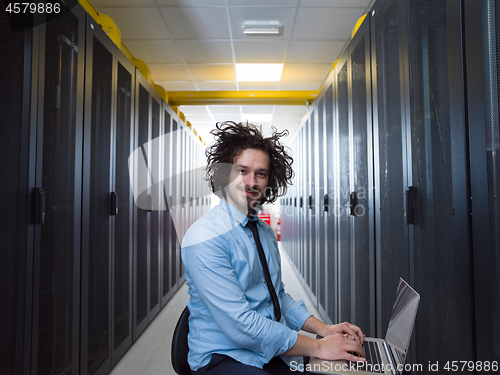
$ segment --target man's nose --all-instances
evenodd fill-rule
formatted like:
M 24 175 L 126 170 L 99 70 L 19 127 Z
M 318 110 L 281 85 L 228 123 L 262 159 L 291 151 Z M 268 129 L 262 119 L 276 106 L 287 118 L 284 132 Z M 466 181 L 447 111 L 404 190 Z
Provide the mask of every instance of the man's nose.
M 254 186 L 256 182 L 255 178 L 255 174 L 252 172 L 248 172 L 244 177 L 244 183 L 245 185 L 250 187 Z

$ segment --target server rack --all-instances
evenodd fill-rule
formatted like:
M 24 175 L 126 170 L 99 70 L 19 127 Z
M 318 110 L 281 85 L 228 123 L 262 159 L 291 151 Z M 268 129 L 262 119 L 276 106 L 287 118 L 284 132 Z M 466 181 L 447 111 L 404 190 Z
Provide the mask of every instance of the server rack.
M 115 45 L 100 29 L 92 18 L 87 17 L 86 63 L 83 163 L 82 220 L 82 314 L 81 340 L 82 352 L 80 372 L 86 374 L 100 371 L 105 372 L 111 368 L 111 268 L 112 262 L 111 255 L 113 251 L 115 222 L 110 210 L 110 197 L 114 187 L 114 179 L 112 167 L 114 163 L 114 128 L 115 94 L 113 88 L 114 58 Z
M 7 181 L 1 180 L 0 191 L 5 200 L 4 214 L 0 219 L 0 228 L 5 250 L 0 252 L 0 278 L 3 286 L 0 290 L 2 301 L 8 301 L 9 308 L 2 311 L 0 329 L 3 339 L 0 347 L 3 354 L 0 360 L 0 372 L 5 373 L 12 371 L 19 373 L 26 373 L 30 370 L 33 285 L 33 267 L 34 243 L 39 241 L 39 228 L 35 231 L 36 226 L 33 219 L 32 190 L 35 185 L 36 138 L 37 132 L 37 92 L 39 56 L 39 35 L 30 28 L 22 30 L 14 30 L 6 12 L 1 12 L 0 17 L 0 32 L 4 37 L 0 39 L 0 50 L 9 54 L 9 58 L 0 60 L 0 108 L 3 114 L 0 141 L 1 150 L 0 174 L 12 176 Z M 16 127 L 8 126 L 17 123 Z
M 333 75 L 329 82 L 330 84 L 325 93 L 325 100 L 326 152 L 325 169 L 326 167 L 326 210 L 326 246 L 324 251 L 326 252 L 326 281 L 325 314 L 326 319 L 330 324 L 338 321 L 337 301 L 339 292 L 337 288 L 338 268 L 338 249 L 337 245 L 338 235 L 338 216 L 336 215 L 337 209 L 335 202 L 336 194 L 337 175 L 332 167 L 337 164 L 336 154 L 338 138 L 336 128 L 334 121 L 334 85 Z
M 60 17 L 34 20 L 38 26 L 28 25 L 22 30 L 14 30 L 5 14 L 0 15 L 1 49 L 11 54 L 0 62 L 2 108 L 6 125 L 2 127 L 2 176 L 12 176 L 2 181 L 1 190 L 5 193 L 8 215 L 2 215 L 2 233 L 8 251 L 2 252 L 1 272 L 3 281 L 2 299 L 9 306 L 4 309 L 1 330 L 5 342 L 0 367 L 4 373 L 108 373 L 182 282 L 178 242 L 169 211 L 153 210 L 166 197 L 179 193 L 179 187 L 172 183 L 165 191 L 152 183 L 158 176 L 161 185 L 163 168 L 162 155 L 183 153 L 186 149 L 153 141 L 166 131 L 184 127 L 178 117 L 133 65 L 80 5 L 64 9 Z M 139 168 L 139 156 L 129 158 L 139 146 L 146 168 Z M 139 183 L 146 187 L 145 193 L 133 199 Z M 196 147 L 192 136 L 190 148 Z
M 375 201 L 376 241 L 376 331 L 379 336 L 384 334 L 388 325 L 399 276 L 410 282 L 410 269 L 408 227 L 405 220 L 404 190 L 407 185 L 407 169 L 404 160 L 406 153 L 406 128 L 404 101 L 404 90 L 405 84 L 403 50 L 403 27 L 404 19 L 401 2 L 395 1 L 377 2 L 371 11 L 372 57 L 373 115 L 374 172 Z
M 464 113 L 464 95 L 463 80 L 456 77 L 463 77 L 462 52 L 462 39 L 455 36 L 461 34 L 461 3 L 449 1 L 436 1 L 431 3 L 408 3 L 407 48 L 408 63 L 407 122 L 407 135 L 408 185 L 414 187 L 415 191 L 413 223 L 410 228 L 410 274 L 414 287 L 428 300 L 419 307 L 415 331 L 416 360 L 422 362 L 424 358 L 433 362 L 451 360 L 473 360 L 472 281 L 470 263 L 469 203 L 470 199 L 467 172 L 466 133 Z M 434 330 L 444 324 L 447 328 L 445 332 L 438 334 Z M 450 345 L 456 337 L 460 344 Z M 461 331 L 466 338 L 456 336 Z M 440 347 L 438 354 L 432 352 Z
M 500 223 L 499 219 L 500 203 L 498 199 L 500 186 L 498 159 L 500 144 L 500 130 L 498 118 L 498 105 L 499 89 L 498 68 L 500 8 L 496 2 L 483 0 L 479 3 L 466 0 L 464 4 L 464 24 L 467 31 L 464 38 L 466 64 L 467 68 L 465 79 L 467 86 L 467 111 L 470 165 L 471 213 L 472 243 L 473 249 L 475 336 L 478 361 L 500 361 L 500 326 L 498 320 L 500 312 L 500 280 L 499 276 L 500 266 L 499 252 L 500 246 Z M 483 369 L 480 373 L 487 373 L 487 369 Z
M 33 269 L 26 268 L 27 272 L 33 272 L 32 323 L 26 325 L 31 335 L 25 345 L 31 345 L 31 364 L 27 363 L 23 372 L 48 372 L 60 369 L 72 373 L 78 373 L 80 345 L 79 341 L 80 305 L 80 280 L 82 173 L 83 99 L 85 40 L 85 15 L 79 8 L 74 11 L 42 25 L 32 31 L 37 37 L 38 46 L 33 46 L 33 52 L 38 55 L 38 66 L 33 66 L 33 71 L 38 71 L 37 80 L 32 81 L 33 102 L 38 110 L 31 112 L 33 126 L 31 137 L 37 141 L 29 145 L 37 150 L 31 162 L 34 167 L 34 184 L 29 186 L 30 203 L 36 213 L 28 224 L 34 224 L 34 246 Z M 24 174 L 26 170 L 11 170 L 13 175 Z M 18 192 L 25 195 L 28 191 L 23 189 Z
M 493 1 L 483 0 L 480 7 L 473 1 L 388 1 L 377 1 L 349 44 L 293 137 L 292 144 L 302 145 L 298 152 L 311 148 L 314 143 L 307 135 L 310 124 L 321 116 L 316 116 L 325 105 L 326 143 L 332 142 L 336 151 L 332 159 L 327 153 L 326 185 L 335 184 L 334 198 L 336 215 L 327 221 L 327 272 L 320 266 L 317 271 L 318 308 L 326 321 L 352 320 L 370 334 L 383 335 L 387 327 L 398 277 L 403 277 L 421 293 L 422 299 L 414 331 L 410 361 L 423 366 L 421 373 L 434 372 L 427 364 L 439 363 L 443 366 L 449 361 L 498 361 L 500 350 L 497 316 L 500 287 L 498 283 L 498 187 L 497 158 L 500 135 L 498 124 L 498 103 L 497 50 L 500 8 Z M 361 203 L 367 214 L 364 222 L 343 212 L 356 207 Z M 308 172 L 302 173 L 299 165 L 296 186 L 307 184 Z M 375 287 L 358 288 L 359 275 L 370 275 L 364 280 Z M 359 186 L 367 190 L 366 202 L 361 202 L 357 190 Z M 308 264 L 292 257 L 299 273 Z M 307 246 L 308 240 L 298 237 L 296 246 Z M 322 287 L 327 291 L 326 310 L 323 304 Z M 329 117 L 333 117 L 333 135 L 329 134 Z M 303 276 L 302 280 L 306 285 L 310 280 Z M 371 307 L 364 311 L 359 308 L 366 305 Z M 309 219 L 301 213 L 301 220 Z M 294 245 L 285 247 L 290 252 Z
M 118 49 L 115 54 L 116 66 L 115 80 L 116 98 L 115 158 L 114 171 L 114 193 L 110 197 L 111 202 L 110 212 L 115 218 L 115 237 L 112 274 L 112 304 L 111 313 L 113 324 L 112 347 L 112 366 L 114 366 L 125 353 L 132 343 L 133 333 L 132 319 L 133 303 L 133 279 L 132 275 L 133 263 L 133 233 L 131 229 L 134 221 L 133 212 L 134 201 L 129 176 L 129 167 L 128 160 L 133 151 L 133 132 L 134 109 L 135 67 Z

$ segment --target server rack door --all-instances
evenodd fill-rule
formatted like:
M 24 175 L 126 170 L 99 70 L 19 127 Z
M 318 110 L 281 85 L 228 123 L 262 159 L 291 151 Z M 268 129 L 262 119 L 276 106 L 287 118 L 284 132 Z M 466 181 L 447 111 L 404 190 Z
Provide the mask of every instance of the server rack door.
M 0 128 L 0 173 L 2 177 L 0 184 L 0 192 L 4 200 L 0 222 L 2 245 L 0 256 L 0 297 L 3 303 L 0 327 L 1 342 L 0 373 L 26 374 L 30 372 L 33 266 L 33 247 L 35 227 L 33 218 L 33 200 L 34 188 L 40 186 L 35 179 L 36 144 L 37 130 L 37 98 L 39 29 L 30 28 L 19 30 L 13 28 L 7 12 L 1 12 L 0 17 L 0 49 L 2 56 L 0 60 L 0 108 L 2 115 L 2 124 Z M 36 230 L 39 237 L 40 228 Z
M 114 117 L 113 78 L 113 58 L 115 46 L 92 18 L 87 15 L 86 73 L 83 178 L 82 245 L 82 301 L 81 374 L 92 374 L 99 371 L 106 372 L 111 368 L 111 284 L 111 258 L 113 242 L 114 221 L 110 213 L 110 194 L 113 190 L 111 149 Z
M 181 142 L 181 136 L 182 131 L 178 123 L 178 117 L 172 120 L 172 127 L 173 131 L 172 142 L 172 154 L 173 170 L 172 189 L 173 203 L 171 207 L 171 212 L 174 226 L 173 227 L 171 263 L 171 284 L 176 290 L 178 287 L 178 279 L 180 276 L 178 273 L 178 263 L 180 261 L 180 242 L 181 240 L 180 235 L 181 231 L 180 220 L 180 212 L 181 206 L 180 199 L 180 158 L 179 156 L 180 150 L 179 146 Z
M 152 86 L 149 86 L 150 90 L 151 104 L 151 137 L 150 158 L 148 158 L 153 178 L 151 182 L 151 190 L 153 206 L 151 213 L 151 230 L 149 271 L 150 284 L 148 317 L 149 323 L 160 310 L 160 246 L 161 242 L 160 233 L 160 227 L 163 217 L 163 198 L 161 192 L 162 181 L 160 177 L 162 172 L 161 147 L 160 133 L 161 131 L 161 105 L 162 99 Z
M 193 164 L 194 158 L 193 159 L 194 153 L 194 147 L 193 138 L 192 134 L 190 134 L 188 129 L 188 135 L 187 154 L 188 152 L 186 176 L 187 200 L 188 201 L 187 208 L 188 213 L 187 218 L 187 222 L 186 231 L 191 225 L 193 221 L 194 200 L 193 197 L 194 192 L 193 185 L 194 180 L 192 174 L 194 170 Z
M 148 324 L 148 311 L 150 295 L 150 261 L 152 196 L 150 175 L 149 171 L 151 154 L 150 148 L 151 132 L 151 117 L 150 85 L 141 73 L 136 69 L 136 111 L 135 132 L 137 139 L 135 158 L 134 181 L 137 196 L 136 201 L 135 223 L 134 264 L 134 341 L 142 332 Z
M 326 190 L 328 210 L 326 213 L 326 249 L 327 253 L 326 257 L 326 281 L 327 285 L 326 302 L 326 316 L 330 323 L 338 323 L 338 318 L 337 304 L 338 296 L 337 282 L 338 272 L 338 255 L 337 234 L 338 227 L 336 211 L 336 176 L 338 172 L 337 163 L 337 159 L 335 156 L 336 145 L 338 141 L 337 137 L 338 131 L 334 122 L 334 82 L 328 88 L 325 94 L 325 148 L 326 160 L 325 164 L 326 170 Z
M 324 197 L 326 193 L 325 172 L 324 174 L 325 164 L 325 144 L 324 103 L 325 99 L 323 96 L 318 103 L 317 112 L 318 119 L 317 134 L 318 143 L 316 156 L 317 164 L 317 179 L 318 183 L 316 189 L 316 212 L 318 228 L 317 233 L 318 239 L 316 242 L 317 256 L 317 293 L 318 301 L 317 305 L 321 310 L 325 311 L 326 305 L 326 276 L 327 272 L 326 263 L 326 255 L 325 226 L 326 213 L 324 207 Z
M 470 155 L 472 230 L 473 245 L 474 281 L 475 295 L 474 295 L 476 338 L 476 355 L 478 361 L 500 362 L 500 326 L 498 318 L 500 314 L 500 259 L 499 255 L 500 243 L 500 223 L 499 218 L 500 206 L 500 176 L 499 169 L 500 141 L 498 97 L 500 98 L 498 68 L 500 32 L 498 26 L 500 22 L 500 8 L 496 2 L 483 0 L 479 8 L 477 1 L 466 1 L 464 10 L 466 35 L 467 95 Z M 483 369 L 480 373 L 487 373 L 488 369 Z
M 372 147 L 372 133 L 371 98 L 369 17 L 366 17 L 349 46 L 350 94 L 351 150 L 350 214 L 351 222 L 351 238 L 352 244 L 351 256 L 352 276 L 351 281 L 352 305 L 352 323 L 360 326 L 367 335 L 373 336 L 375 332 L 375 313 L 374 234 L 373 210 Z
M 293 238 L 295 251 L 294 258 L 294 263 L 297 270 L 298 270 L 299 263 L 298 263 L 300 248 L 300 212 L 299 208 L 300 200 L 300 184 L 301 180 L 300 177 L 301 163 L 301 158 L 298 157 L 299 153 L 299 137 L 300 129 L 299 129 L 295 138 L 294 155 L 294 160 L 297 160 L 297 163 L 295 171 L 293 204 L 294 210 L 294 231 Z
M 373 111 L 374 133 L 374 163 L 376 235 L 376 283 L 377 287 L 376 324 L 376 336 L 383 337 L 388 325 L 399 277 L 410 281 L 408 230 L 405 224 L 404 207 L 404 183 L 406 179 L 404 161 L 406 139 L 403 132 L 404 116 L 403 106 L 404 80 L 401 16 L 401 3 L 395 0 L 377 3 L 373 9 L 371 26 L 372 56 Z
M 132 276 L 133 234 L 132 230 L 133 218 L 133 197 L 129 175 L 129 158 L 134 150 L 133 145 L 134 116 L 135 70 L 134 65 L 117 49 L 116 54 L 116 67 L 115 71 L 116 77 L 113 81 L 116 92 L 116 104 L 115 108 L 116 114 L 115 146 L 114 189 L 114 194 L 111 210 L 116 207 L 116 211 L 110 213 L 116 215 L 114 236 L 115 240 L 112 267 L 112 319 L 113 323 L 112 348 L 112 365 L 116 364 L 132 343 L 132 313 L 133 309 Z
M 337 93 L 336 97 L 337 119 L 338 138 L 337 157 L 339 167 L 336 194 L 336 201 L 335 214 L 338 218 L 338 282 L 337 286 L 338 294 L 338 315 L 339 321 L 351 321 L 351 252 L 351 229 L 350 220 L 348 215 L 350 188 L 350 162 L 349 117 L 348 82 L 348 63 L 346 53 L 337 65 L 336 70 Z
M 37 156 L 36 185 L 43 187 L 45 204 L 45 223 L 40 226 L 39 243 L 35 248 L 34 269 L 34 298 L 32 372 L 43 373 L 62 371 L 76 374 L 79 365 L 80 267 L 82 144 L 83 86 L 85 46 L 85 16 L 78 6 L 74 11 L 44 24 L 45 34 L 40 41 L 40 68 L 39 105 L 42 109 L 39 120 L 37 148 L 39 152 Z
M 311 113 L 309 121 L 310 128 L 308 148 L 310 174 L 308 211 L 309 213 L 309 228 L 310 232 L 309 247 L 309 281 L 311 301 L 316 305 L 317 303 L 317 257 L 318 245 L 317 247 L 318 236 L 317 232 L 318 228 L 318 218 L 316 194 L 316 189 L 318 184 L 317 155 L 318 147 L 317 132 L 317 122 L 316 115 L 317 109 L 315 108 Z
M 428 301 L 420 305 L 415 326 L 416 356 L 417 363 L 472 360 L 472 306 L 470 290 L 472 283 L 469 271 L 470 267 L 468 209 L 469 196 L 467 190 L 465 133 L 462 84 L 462 54 L 460 35 L 461 1 L 408 2 L 408 30 L 409 130 L 409 149 L 408 156 L 411 166 L 409 182 L 416 190 L 411 246 L 415 289 Z
M 182 241 L 186 232 L 187 228 L 187 213 L 188 199 L 187 178 L 188 154 L 187 156 L 188 149 L 187 130 L 186 125 L 182 124 L 180 133 L 181 139 L 180 146 L 181 144 L 180 155 L 180 183 L 181 205 L 181 213 L 180 226 L 181 228 L 179 240 L 179 246 L 182 246 Z M 183 276 L 183 265 L 181 257 L 179 252 L 179 257 L 177 264 L 177 276 L 178 280 L 181 280 Z
M 300 209 L 301 213 L 300 222 L 301 231 L 299 264 L 300 274 L 305 283 L 306 282 L 307 268 L 307 258 L 308 260 L 307 250 L 309 238 L 307 234 L 307 230 L 308 220 L 307 216 L 308 212 L 307 203 L 308 192 L 307 185 L 307 146 L 307 127 L 303 124 L 301 131 L 299 151 L 302 159 L 301 168 L 301 174 Z
M 306 290 L 310 293 L 311 289 L 311 261 L 312 257 L 311 252 L 312 221 L 311 208 L 312 195 L 311 190 L 311 181 L 312 177 L 311 172 L 312 167 L 311 163 L 313 148 L 311 133 L 311 117 L 309 116 L 305 123 L 304 128 L 305 134 L 303 148 L 303 154 L 305 158 L 304 174 L 305 178 L 304 191 L 304 214 L 305 212 L 304 221 L 305 232 L 304 243 L 304 270 L 303 274 L 305 281 Z
M 162 191 L 165 208 L 163 219 L 162 238 L 162 289 L 161 293 L 162 299 L 161 305 L 164 306 L 171 296 L 173 292 L 171 285 L 171 260 L 173 228 L 172 218 L 170 208 L 172 201 L 171 197 L 172 191 L 172 141 L 173 131 L 172 133 L 171 111 L 169 105 L 164 102 L 163 109 L 163 125 L 164 133 L 162 149 L 163 149 L 163 187 Z

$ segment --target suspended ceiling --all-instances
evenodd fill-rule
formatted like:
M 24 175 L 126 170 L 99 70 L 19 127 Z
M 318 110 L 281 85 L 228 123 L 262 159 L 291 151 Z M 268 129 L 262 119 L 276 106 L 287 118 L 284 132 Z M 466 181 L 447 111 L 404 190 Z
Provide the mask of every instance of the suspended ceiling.
M 184 97 L 195 92 L 203 92 L 204 97 L 222 96 L 235 97 L 236 91 L 252 91 L 258 96 L 264 91 L 275 91 L 285 97 L 317 91 L 345 46 L 359 18 L 369 10 L 374 0 L 91 0 L 97 11 L 112 18 L 121 32 L 122 41 L 135 58 L 143 60 L 151 70 L 151 79 L 170 93 L 172 98 L 181 91 Z M 180 105 L 179 108 L 208 145 L 212 140 L 210 132 L 216 122 L 228 120 L 240 121 L 248 119 L 252 123 L 252 115 L 267 115 L 265 119 L 256 121 L 267 133 L 272 124 L 280 130 L 287 129 L 293 132 L 306 111 L 305 98 L 300 105 L 285 105 L 276 100 L 264 105 L 233 105 L 223 104 L 213 105 L 213 100 L 197 101 L 195 105 Z M 278 82 L 237 82 L 235 75 L 235 63 L 284 63 L 282 76 Z M 279 34 L 271 36 L 243 34 L 244 21 L 279 21 L 282 26 Z

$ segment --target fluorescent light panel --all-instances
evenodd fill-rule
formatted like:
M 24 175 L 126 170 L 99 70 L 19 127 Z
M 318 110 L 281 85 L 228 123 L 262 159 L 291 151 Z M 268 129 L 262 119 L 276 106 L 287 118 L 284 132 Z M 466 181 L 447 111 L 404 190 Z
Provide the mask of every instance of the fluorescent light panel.
M 236 76 L 236 80 L 240 82 L 276 82 L 280 81 L 283 68 L 283 64 L 270 64 L 260 63 L 254 64 L 246 63 L 240 64 L 235 64 Z
M 281 23 L 277 21 L 247 21 L 243 23 L 243 32 L 248 35 L 253 34 L 280 34 L 281 28 Z

